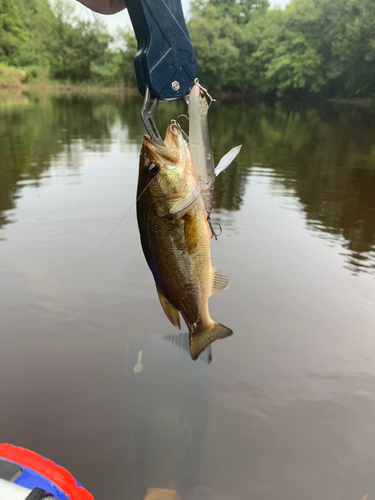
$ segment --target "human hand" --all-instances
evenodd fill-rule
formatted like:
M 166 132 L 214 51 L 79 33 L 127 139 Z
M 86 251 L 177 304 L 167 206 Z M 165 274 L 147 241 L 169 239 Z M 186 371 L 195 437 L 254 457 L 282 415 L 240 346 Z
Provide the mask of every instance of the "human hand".
M 77 0 L 82 4 L 92 10 L 98 13 L 106 15 L 112 15 L 117 13 L 125 9 L 126 5 L 124 0 Z

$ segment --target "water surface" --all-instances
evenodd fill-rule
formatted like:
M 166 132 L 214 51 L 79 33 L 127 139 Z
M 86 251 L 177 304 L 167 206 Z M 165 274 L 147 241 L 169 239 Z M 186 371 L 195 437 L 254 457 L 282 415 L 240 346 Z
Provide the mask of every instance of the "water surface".
M 212 245 L 213 264 L 231 277 L 231 288 L 210 298 L 211 316 L 234 330 L 233 337 L 215 343 L 196 363 L 188 357 L 185 332 L 179 335 L 163 314 L 140 245 L 135 216 L 134 202 L 143 129 L 139 117 L 140 101 L 124 98 L 2 94 L 0 101 L 0 440 L 33 449 L 66 467 L 99 500 L 113 498 L 142 499 L 148 487 L 177 489 L 183 500 L 362 499 L 366 493 L 375 498 L 375 378 L 375 111 L 341 105 L 220 102 L 211 107 L 211 136 L 216 160 L 235 145 L 244 144 L 239 158 L 216 182 L 214 221 L 221 222 L 223 233 Z M 184 109 L 182 104 L 170 103 L 159 106 L 157 117 L 160 128 Z

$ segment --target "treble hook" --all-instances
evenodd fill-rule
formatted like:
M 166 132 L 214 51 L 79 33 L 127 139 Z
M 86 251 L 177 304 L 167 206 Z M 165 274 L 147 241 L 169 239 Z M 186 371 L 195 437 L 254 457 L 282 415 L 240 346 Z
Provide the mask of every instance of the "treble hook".
M 176 137 L 176 135 L 173 131 L 174 126 L 184 137 L 187 143 L 189 143 L 189 137 L 178 122 L 177 120 L 172 119 L 170 125 L 170 129 L 173 135 Z M 184 115 L 178 115 L 181 116 L 186 116 Z
M 218 238 L 222 233 L 222 228 L 220 224 L 221 223 L 218 223 L 220 230 L 221 231 L 217 234 L 214 229 L 212 224 L 210 214 L 207 218 L 207 221 L 209 225 L 211 231 L 211 235 L 210 239 L 215 238 L 216 241 Z
M 177 137 L 173 130 L 175 128 L 180 131 L 180 126 L 176 120 L 172 119 L 169 126 L 171 133 L 176 137 Z

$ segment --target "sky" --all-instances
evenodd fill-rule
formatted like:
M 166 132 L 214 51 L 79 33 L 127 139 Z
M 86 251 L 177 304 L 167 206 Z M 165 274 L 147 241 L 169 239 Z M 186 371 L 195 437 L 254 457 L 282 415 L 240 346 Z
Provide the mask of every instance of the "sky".
M 108 30 L 111 35 L 115 35 L 116 31 L 118 27 L 131 26 L 130 20 L 127 11 L 123 11 L 119 13 L 112 16 L 103 16 L 95 13 L 95 17 L 102 19 L 107 26 Z M 77 9 L 81 16 L 88 19 L 92 19 L 93 13 L 88 9 L 82 6 Z M 277 6 L 284 7 L 289 3 L 289 0 L 270 0 L 270 6 L 273 7 Z M 183 9 L 186 18 L 189 12 L 190 0 L 182 0 Z

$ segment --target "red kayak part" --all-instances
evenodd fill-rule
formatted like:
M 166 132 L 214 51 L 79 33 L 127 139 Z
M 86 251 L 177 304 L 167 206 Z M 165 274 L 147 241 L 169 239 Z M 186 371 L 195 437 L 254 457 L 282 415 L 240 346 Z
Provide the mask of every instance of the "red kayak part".
M 68 471 L 51 460 L 47 459 L 36 453 L 24 448 L 5 443 L 0 445 L 0 458 L 16 464 L 22 467 L 30 469 L 50 481 L 66 495 L 71 500 L 94 500 L 94 498 L 87 490 L 77 483 L 75 479 Z

